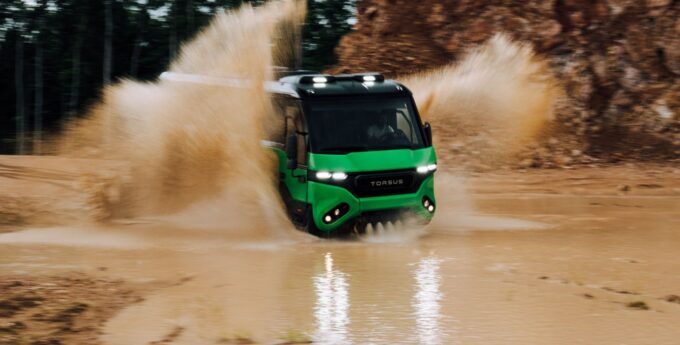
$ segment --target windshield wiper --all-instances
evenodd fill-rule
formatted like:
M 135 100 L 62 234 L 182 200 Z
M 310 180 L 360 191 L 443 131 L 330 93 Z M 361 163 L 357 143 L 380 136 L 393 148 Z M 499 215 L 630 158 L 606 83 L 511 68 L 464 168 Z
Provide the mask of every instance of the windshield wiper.
M 320 151 L 324 152 L 345 152 L 362 151 L 366 151 L 369 149 L 368 146 L 341 146 L 337 147 L 325 148 Z

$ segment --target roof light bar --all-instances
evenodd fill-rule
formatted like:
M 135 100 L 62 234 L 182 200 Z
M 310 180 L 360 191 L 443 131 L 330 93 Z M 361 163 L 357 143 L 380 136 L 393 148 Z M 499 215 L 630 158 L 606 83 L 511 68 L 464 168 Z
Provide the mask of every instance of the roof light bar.
M 363 73 L 350 75 L 353 79 L 362 82 L 383 82 L 385 79 L 383 75 L 379 73 L 374 73 L 370 72 L 372 73 Z
M 299 83 L 306 84 L 320 84 L 331 83 L 335 81 L 335 77 L 331 75 L 320 75 L 316 74 L 318 75 L 305 75 L 300 77 L 299 82 Z
M 386 79 L 382 74 L 376 73 L 361 73 L 357 74 L 323 75 L 322 74 L 310 75 L 304 75 L 299 78 L 299 83 L 304 84 L 323 84 L 336 82 L 343 81 L 356 81 L 364 83 L 369 83 L 382 82 Z

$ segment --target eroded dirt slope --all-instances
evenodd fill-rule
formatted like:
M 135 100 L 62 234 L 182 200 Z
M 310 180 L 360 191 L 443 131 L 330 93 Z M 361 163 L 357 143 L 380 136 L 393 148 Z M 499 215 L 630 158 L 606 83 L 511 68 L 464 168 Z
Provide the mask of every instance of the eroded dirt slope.
M 557 107 L 555 123 L 551 137 L 547 136 L 542 150 L 537 150 L 536 154 L 545 158 L 537 161 L 554 161 L 555 156 L 565 155 L 575 163 L 595 157 L 612 161 L 638 159 L 677 158 L 680 154 L 680 2 L 667 0 L 603 0 L 591 1 L 569 0 L 529 1 L 389 0 L 367 0 L 358 2 L 358 21 L 353 31 L 343 38 L 337 50 L 339 62 L 330 72 L 344 72 L 369 70 L 382 71 L 393 77 L 402 76 L 461 60 L 468 50 L 479 45 L 498 33 L 505 33 L 520 42 L 531 44 L 541 58 L 546 58 L 565 92 L 565 96 Z

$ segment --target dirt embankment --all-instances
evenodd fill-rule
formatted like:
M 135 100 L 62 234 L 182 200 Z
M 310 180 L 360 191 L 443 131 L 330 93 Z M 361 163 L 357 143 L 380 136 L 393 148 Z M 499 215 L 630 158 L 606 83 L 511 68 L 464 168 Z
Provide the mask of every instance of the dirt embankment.
M 529 165 L 549 165 L 598 161 L 677 159 L 680 155 L 680 2 L 667 0 L 597 0 L 593 1 L 563 0 L 515 2 L 442 0 L 409 1 L 405 0 L 367 0 L 358 3 L 358 20 L 353 32 L 343 38 L 337 50 L 340 63 L 330 70 L 335 73 L 368 70 L 382 71 L 393 77 L 404 75 L 459 61 L 469 49 L 483 43 L 497 33 L 506 33 L 518 41 L 532 44 L 539 58 L 546 58 L 565 94 L 556 108 L 556 121 Z

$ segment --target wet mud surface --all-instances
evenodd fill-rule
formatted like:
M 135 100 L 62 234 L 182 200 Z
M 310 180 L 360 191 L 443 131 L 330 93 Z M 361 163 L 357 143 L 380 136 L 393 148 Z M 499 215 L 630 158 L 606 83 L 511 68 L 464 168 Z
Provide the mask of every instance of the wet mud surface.
M 18 275 L 0 275 L 0 344 L 56 345 L 61 344 L 91 344 L 98 343 L 102 328 L 106 321 L 122 308 L 133 303 L 141 301 L 141 286 L 135 287 L 120 280 L 116 281 L 90 277 L 82 274 L 72 273 L 64 275 L 54 276 Z
M 60 215 L 46 223 L 25 221 L 17 225 L 7 218 L 0 238 L 0 340 L 10 344 L 57 340 L 64 344 L 98 343 L 105 344 L 291 344 L 295 343 L 344 344 L 676 344 L 680 336 L 680 279 L 677 253 L 680 246 L 680 167 L 652 165 L 629 165 L 563 170 L 502 171 L 480 174 L 439 171 L 437 181 L 439 212 L 423 236 L 411 236 L 410 229 L 397 229 L 358 241 L 327 241 L 304 237 L 291 239 L 250 237 L 242 230 L 235 236 L 217 225 L 192 227 L 191 217 L 179 223 L 164 217 L 128 219 L 99 224 L 70 212 L 87 204 L 87 192 L 70 179 L 53 176 L 35 180 L 33 168 L 84 174 L 90 164 L 3 158 L 2 164 L 27 168 L 21 176 L 0 176 L 1 197 L 22 200 L 24 194 L 51 207 L 36 213 Z

